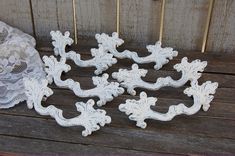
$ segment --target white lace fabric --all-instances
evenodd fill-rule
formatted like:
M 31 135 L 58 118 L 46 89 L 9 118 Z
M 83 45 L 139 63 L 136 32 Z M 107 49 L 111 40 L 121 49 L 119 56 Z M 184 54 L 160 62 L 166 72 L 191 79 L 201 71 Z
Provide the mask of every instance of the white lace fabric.
M 36 49 L 34 48 L 36 44 L 33 37 L 29 35 L 0 21 L 0 108 L 9 108 L 14 106 L 20 102 L 26 100 L 25 91 L 23 81 L 23 77 L 34 77 L 38 79 L 46 77 L 43 69 L 43 65 L 39 55 Z

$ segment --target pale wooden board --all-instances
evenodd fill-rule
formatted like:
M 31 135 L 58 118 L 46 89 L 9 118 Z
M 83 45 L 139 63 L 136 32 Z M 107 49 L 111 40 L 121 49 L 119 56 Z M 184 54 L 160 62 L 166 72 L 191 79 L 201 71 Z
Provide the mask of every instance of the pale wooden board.
M 232 155 L 235 151 L 235 135 L 234 131 L 235 127 L 234 115 L 235 116 L 234 94 L 235 88 L 227 85 L 220 85 L 216 92 L 214 101 L 213 99 L 210 109 L 206 112 L 201 110 L 197 114 L 190 116 L 181 115 L 169 122 L 163 122 L 150 120 L 146 120 L 148 127 L 144 130 L 136 127 L 134 122 L 127 119 L 129 118 L 117 109 L 120 104 L 125 102 L 126 99 L 140 99 L 136 96 L 129 96 L 126 92 L 122 95 L 117 97 L 102 108 L 106 110 L 108 115 L 112 116 L 112 123 L 95 132 L 90 136 L 85 138 L 80 135 L 83 128 L 79 127 L 72 127 L 66 128 L 58 126 L 55 121 L 48 116 L 41 116 L 34 111 L 28 109 L 26 103 L 22 103 L 11 109 L 0 111 L 0 151 L 7 152 L 25 152 L 34 154 L 41 153 L 45 155 L 49 152 L 54 153 L 72 154 L 91 155 L 137 155 L 135 154 L 143 155 L 147 154 L 152 155 L 157 155 L 157 153 L 165 154 L 200 155 Z M 45 103 L 43 103 L 44 106 L 53 105 L 63 110 L 63 115 L 69 118 L 79 115 L 73 104 L 78 101 L 87 101 L 88 98 L 80 98 L 74 95 L 73 92 L 67 89 L 60 89 L 54 85 L 50 86 L 54 92 L 53 96 L 49 97 Z M 193 100 L 182 93 L 186 86 L 185 86 L 177 89 L 168 87 L 163 88 L 159 91 L 147 91 L 149 96 L 159 97 L 156 105 L 152 108 L 161 112 L 166 112 L 170 105 L 174 105 L 180 103 L 184 103 L 189 107 Z M 65 74 L 62 79 L 72 78 L 74 80 L 80 82 L 83 89 L 93 88 L 92 81 L 93 70 L 86 68 L 79 68 L 70 62 L 73 70 Z M 225 64 L 224 69 L 233 62 L 234 57 L 229 56 L 215 57 L 215 54 L 204 54 L 190 52 L 190 58 L 196 57 L 200 59 L 206 58 L 210 60 L 209 64 L 213 61 L 218 63 L 222 61 Z M 203 73 L 203 81 L 208 80 L 217 81 L 221 84 L 226 81 L 234 80 L 234 76 L 222 72 L 209 73 L 210 75 Z M 160 71 L 150 71 L 152 77 L 148 79 L 154 82 L 158 76 L 171 75 L 166 73 L 177 73 L 162 68 Z M 128 68 L 131 62 L 126 60 L 126 62 L 118 62 L 116 68 L 124 67 Z M 51 55 L 51 51 L 39 52 L 43 55 Z M 84 48 L 82 56 L 89 56 Z M 138 89 L 137 96 L 142 90 Z M 107 71 L 110 75 L 113 71 Z M 216 63 L 215 67 L 220 66 Z
M 200 50 L 201 48 L 204 30 L 206 21 L 208 5 L 208 1 L 204 0 L 190 0 L 192 1 L 184 0 L 166 0 L 165 11 L 164 29 L 163 40 L 163 44 L 169 46 L 179 49 L 186 50 L 193 49 Z
M 29 34 L 33 34 L 32 24 L 31 17 L 29 0 L 0 0 L 0 21 L 2 21 L 10 25 L 18 28 Z
M 203 34 L 204 32 L 208 8 L 209 0 L 166 0 L 163 39 L 163 46 L 170 46 L 180 50 L 201 50 Z M 161 0 L 129 0 L 127 1 L 121 0 L 120 9 L 120 37 L 125 40 L 125 45 L 131 46 L 131 45 L 144 47 L 148 44 L 152 44 L 159 39 L 159 29 Z M 76 10 L 77 20 L 78 38 L 83 41 L 78 42 L 82 44 L 91 39 L 94 41 L 94 35 L 101 32 L 110 33 L 116 30 L 116 0 L 76 0 L 77 12 Z M 70 31 L 73 38 L 74 34 L 72 0 L 32 0 L 33 10 L 35 23 L 36 35 L 38 40 L 47 42 L 51 40 L 49 33 L 52 30 Z M 234 43 L 235 39 L 235 4 L 234 0 L 215 0 L 214 9 L 212 15 L 212 19 L 208 37 L 208 39 L 206 51 L 233 53 L 235 49 Z M 32 24 L 29 4 L 29 0 L 0 0 L 0 20 L 19 28 L 28 33 L 33 34 Z
M 158 41 L 159 36 L 160 18 L 160 11 L 161 5 L 160 1 L 146 0 L 129 0 L 127 1 L 120 1 L 120 37 L 124 39 L 127 44 L 133 43 L 138 44 L 142 44 L 144 46 L 148 44 L 153 44 L 157 41 Z
M 109 34 L 115 31 L 116 31 L 116 4 L 115 0 L 76 0 L 77 11 L 76 11 L 78 30 L 78 38 L 94 38 L 95 34 L 104 32 Z
M 37 39 L 42 40 L 50 40 L 50 34 L 49 34 L 51 30 L 59 30 L 63 31 L 63 32 L 67 30 L 73 33 L 73 28 L 72 19 L 73 21 L 72 14 L 73 16 L 72 9 L 72 0 L 32 0 L 33 11 L 34 15 L 36 33 Z
M 212 17 L 210 29 L 208 38 L 207 51 L 219 52 L 234 53 L 235 51 L 235 1 L 233 0 L 216 0 L 214 4 L 213 16 Z

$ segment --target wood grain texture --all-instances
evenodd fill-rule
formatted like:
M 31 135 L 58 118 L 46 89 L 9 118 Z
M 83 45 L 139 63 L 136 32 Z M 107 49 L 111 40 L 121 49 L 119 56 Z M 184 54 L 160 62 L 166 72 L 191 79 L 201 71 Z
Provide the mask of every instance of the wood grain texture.
M 160 11 L 161 5 L 160 1 L 146 0 L 130 0 L 126 1 L 122 0 L 120 2 L 120 37 L 124 39 L 124 41 L 128 44 L 134 43 L 137 44 L 142 44 L 140 45 L 144 46 L 147 44 L 153 44 L 157 41 L 159 37 L 160 17 Z
M 115 0 L 76 0 L 77 12 L 77 16 L 78 34 L 78 38 L 94 38 L 95 34 L 105 32 L 110 34 L 111 33 L 115 31 L 116 31 L 116 4 Z
M 199 111 L 196 115 L 188 116 L 184 115 L 176 117 L 173 121 L 166 122 L 147 120 L 148 126 L 145 130 L 136 127 L 134 122 L 130 121 L 126 115 L 117 109 L 119 105 L 129 98 L 138 99 L 138 96 L 131 96 L 126 93 L 116 98 L 103 107 L 112 118 L 112 123 L 102 128 L 90 136 L 85 138 L 80 135 L 82 127 L 73 127 L 65 128 L 58 126 L 54 120 L 48 116 L 40 116 L 33 110 L 29 110 L 24 102 L 11 109 L 5 110 L 0 110 L 0 151 L 14 153 L 25 153 L 35 154 L 39 153 L 52 154 L 77 154 L 90 155 L 157 155 L 161 154 L 192 155 L 196 155 L 200 154 L 207 155 L 231 155 L 235 153 L 235 109 L 234 98 L 235 86 L 234 82 L 235 70 L 231 69 L 230 73 L 226 73 L 226 70 L 219 70 L 215 72 L 210 71 L 211 68 L 207 68 L 206 72 L 202 76 L 200 82 L 208 80 L 219 82 L 219 87 L 216 92 L 215 97 L 208 112 Z M 87 101 L 89 98 L 80 98 L 74 95 L 73 92 L 67 89 L 61 89 L 52 84 L 51 87 L 55 93 L 42 104 L 46 106 L 53 104 L 64 111 L 64 116 L 69 118 L 78 115 L 74 103 L 78 101 Z M 166 112 L 171 104 L 185 103 L 189 107 L 192 103 L 192 99 L 183 94 L 183 90 L 189 85 L 188 84 L 177 89 L 167 87 L 163 88 L 159 91 L 147 91 L 149 96 L 158 96 L 158 103 L 152 108 L 161 112 Z M 78 68 L 70 61 L 67 62 L 73 67 L 71 71 L 63 75 L 62 79 L 71 78 L 81 83 L 81 88 L 86 89 L 93 88 L 92 79 L 94 68 Z M 214 62 L 219 62 L 214 65 L 216 70 L 220 66 L 219 63 L 224 64 L 224 69 L 230 64 L 234 62 L 235 57 L 231 57 L 231 55 L 217 55 L 209 53 L 204 54 L 192 51 L 188 57 L 192 59 L 197 58 L 201 59 L 205 58 L 210 61 L 208 65 Z M 181 75 L 172 69 L 173 64 L 170 64 L 158 71 L 149 69 L 152 66 L 142 66 L 148 69 L 152 73 L 146 76 L 145 81 L 153 82 L 160 76 L 172 75 L 176 80 Z M 123 60 L 117 63 L 112 69 L 106 72 L 110 74 L 120 68 L 130 68 L 131 61 Z M 83 59 L 89 58 L 89 52 L 84 49 L 80 51 Z M 50 55 L 54 52 L 49 51 L 40 51 L 40 55 Z M 177 63 L 185 54 L 182 51 L 176 59 Z M 137 89 L 138 95 L 144 89 Z M 114 81 L 111 77 L 108 81 Z M 233 64 L 231 68 L 235 68 Z
M 201 50 L 203 35 L 205 27 L 208 8 L 209 0 L 166 0 L 163 36 L 163 45 L 173 47 L 179 50 Z M 132 46 L 137 46 L 145 47 L 146 45 L 155 43 L 158 39 L 159 35 L 161 0 L 127 0 L 129 1 L 120 0 L 120 37 L 125 40 L 125 45 Z M 78 30 L 79 45 L 86 44 L 89 39 L 95 46 L 94 38 L 94 34 L 104 32 L 110 34 L 116 30 L 116 0 L 76 0 L 77 32 Z M 36 34 L 38 41 L 50 41 L 49 31 L 53 30 L 70 31 L 72 37 L 74 36 L 72 0 L 32 0 L 33 11 L 34 15 Z M 234 0 L 215 0 L 209 32 L 206 51 L 213 53 L 234 53 L 235 49 L 235 4 Z M 0 0 L 0 20 L 4 21 L 11 25 L 19 28 L 28 33 L 32 34 L 32 23 L 30 15 L 29 0 Z
M 10 25 L 20 29 L 27 33 L 32 34 L 33 34 L 32 24 L 31 17 L 30 9 L 29 0 L 1 0 L 0 3 L 0 21 L 2 21 Z
M 72 20 L 73 22 L 72 14 L 73 16 L 72 9 L 72 0 L 32 0 L 33 11 L 34 15 L 35 26 L 37 39 L 47 41 L 51 40 L 50 33 L 51 30 L 59 30 L 63 32 L 67 30 L 71 32 L 71 33 L 73 37 L 73 25 Z
M 235 51 L 235 1 L 233 0 L 216 0 L 214 4 L 214 8 L 212 17 L 211 22 L 210 30 L 209 33 L 207 47 L 207 51 L 211 52 L 234 53 Z
M 192 49 L 200 50 L 202 44 L 204 29 L 206 22 L 207 13 L 208 7 L 208 1 L 204 0 L 190 0 L 192 1 L 184 0 L 166 0 L 165 13 L 164 29 L 163 38 L 163 44 L 172 47 L 183 50 L 187 50 Z
M 0 156 L 16 156 L 14 155 L 20 156 L 43 155 L 66 155 L 70 153 L 69 155 L 97 155 L 98 152 L 100 156 L 101 155 L 113 155 L 117 153 L 121 155 L 130 155 L 145 156 L 149 156 L 153 155 L 153 153 L 149 152 L 140 152 L 138 151 L 121 149 L 113 148 L 98 146 L 86 145 L 62 142 L 58 142 L 51 140 L 42 140 L 30 138 L 23 138 L 15 136 L 0 136 L 1 137 L 0 144 L 0 151 L 10 151 L 10 153 L 4 152 L 5 153 L 0 152 Z M 19 147 L 18 144 L 23 144 L 24 146 Z M 5 142 L 4 140 L 9 140 L 9 142 Z M 154 154 L 154 155 L 158 156 L 158 154 Z

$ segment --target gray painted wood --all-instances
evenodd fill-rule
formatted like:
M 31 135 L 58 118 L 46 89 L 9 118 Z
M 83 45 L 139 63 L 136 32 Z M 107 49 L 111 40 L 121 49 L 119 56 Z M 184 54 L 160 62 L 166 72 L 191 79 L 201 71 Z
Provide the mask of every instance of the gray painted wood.
M 167 124 L 162 124 L 158 122 L 152 123 L 149 122 L 151 127 L 156 126 L 155 129 L 150 130 L 148 129 L 144 131 L 140 129 L 136 128 L 130 128 L 135 125 L 130 123 L 124 127 L 126 128 L 119 127 L 112 125 L 103 128 L 92 136 L 85 138 L 80 135 L 82 129 L 78 127 L 66 128 L 60 127 L 52 120 L 30 117 L 17 116 L 7 115 L 0 115 L 0 120 L 1 134 L 3 135 L 23 137 L 34 138 L 40 140 L 51 140 L 59 142 L 69 142 L 75 144 L 82 144 L 114 148 L 134 150 L 152 152 L 162 152 L 166 153 L 170 151 L 175 154 L 200 153 L 206 152 L 207 153 L 216 153 L 220 154 L 224 153 L 233 153 L 235 144 L 234 140 L 230 138 L 225 138 L 212 135 L 208 137 L 202 133 L 209 129 L 210 130 L 212 129 L 211 124 L 205 122 L 209 121 L 207 120 L 203 121 L 203 120 L 194 121 L 194 119 L 189 120 L 196 123 L 203 122 L 206 124 L 202 127 L 198 127 L 197 124 L 192 132 L 184 131 L 177 130 L 176 126 L 169 123 Z M 200 134 L 194 133 L 200 129 L 202 131 Z M 181 125 L 187 125 L 190 123 L 186 121 Z M 228 121 L 220 121 L 221 124 L 222 122 L 227 122 Z M 229 122 L 224 128 L 232 122 Z M 15 129 L 9 130 L 10 127 Z M 18 144 L 19 148 L 22 144 Z M 222 134 L 227 134 L 223 132 Z M 229 130 L 233 130 L 226 128 Z M 219 129 L 223 130 L 222 128 Z
M 51 30 L 59 30 L 64 31 L 69 30 L 72 34 L 73 32 L 73 28 L 72 19 L 73 21 L 72 14 L 72 0 L 32 0 L 33 10 L 35 22 L 36 35 L 39 40 L 50 40 L 50 34 L 49 34 Z
M 16 27 L 26 32 L 27 33 L 33 34 L 32 24 L 31 17 L 30 9 L 29 0 L 1 0 L 0 3 L 0 20 L 8 24 Z
M 24 138 L 19 137 L 15 136 L 0 136 L 1 137 L 0 142 L 0 155 L 7 156 L 17 155 L 21 156 L 34 155 L 69 155 L 82 155 L 107 155 L 111 156 L 116 154 L 125 155 L 150 156 L 148 155 L 162 156 L 162 154 L 159 154 L 147 152 L 143 152 L 132 150 L 121 149 L 105 147 L 95 146 L 89 145 L 75 144 L 68 142 L 56 142 L 52 140 L 44 140 Z M 8 139 L 8 142 L 3 141 Z M 24 145 L 22 146 L 17 146 L 19 145 Z
M 235 53 L 235 1 L 233 0 L 216 0 L 214 6 L 213 14 L 208 38 L 207 51 L 220 52 L 231 53 Z
M 200 50 L 201 48 L 209 0 L 166 0 L 164 25 L 163 42 L 163 46 L 171 46 L 181 50 Z M 121 38 L 125 39 L 125 45 L 137 45 L 143 47 L 148 44 L 152 44 L 158 40 L 161 2 L 160 0 L 129 0 L 127 1 L 121 0 L 120 11 L 120 34 Z M 76 11 L 77 19 L 78 39 L 83 40 L 94 39 L 94 35 L 101 32 L 110 33 L 116 30 L 116 0 L 76 0 L 77 12 Z M 58 29 L 62 31 L 69 30 L 73 36 L 74 31 L 73 26 L 73 19 L 72 0 L 32 0 L 33 9 L 37 39 L 41 41 L 49 42 L 50 38 L 49 31 Z M 215 0 L 214 9 L 212 15 L 212 19 L 208 37 L 207 51 L 210 51 L 220 53 L 220 52 L 233 53 L 235 49 L 234 43 L 235 39 L 235 2 L 232 0 Z M 29 5 L 29 0 L 1 0 L 0 5 L 0 20 L 4 21 L 25 31 L 32 34 L 32 24 Z M 84 42 L 80 42 L 82 45 Z
M 153 44 L 157 41 L 158 41 L 159 36 L 159 32 L 160 11 L 161 5 L 160 1 L 146 0 L 130 0 L 126 1 L 122 0 L 120 2 L 120 37 L 124 39 L 127 44 L 133 43 L 138 44 L 142 44 L 143 47 L 148 44 Z
M 116 31 L 116 5 L 115 0 L 76 0 L 77 11 L 76 13 L 77 17 L 78 37 L 79 38 L 94 38 L 95 33 L 100 33 L 105 32 L 110 34 L 115 31 Z
M 90 136 L 85 138 L 80 135 L 82 127 L 71 127 L 67 128 L 58 126 L 54 120 L 48 116 L 40 116 L 33 110 L 28 109 L 26 103 L 22 103 L 11 109 L 4 110 L 0 110 L 0 151 L 7 152 L 25 152 L 35 154 L 39 152 L 45 152 L 73 154 L 81 150 L 81 154 L 106 154 L 109 155 L 127 154 L 133 155 L 138 154 L 142 155 L 147 154 L 157 155 L 157 153 L 193 155 L 197 154 L 212 155 L 232 155 L 235 151 L 235 124 L 234 115 L 235 115 L 234 94 L 235 90 L 233 82 L 231 86 L 223 84 L 216 91 L 215 98 L 211 104 L 211 108 L 206 112 L 201 111 L 192 116 L 178 116 L 173 121 L 167 122 L 148 120 L 148 127 L 144 130 L 136 127 L 134 122 L 129 121 L 127 116 L 117 109 L 119 104 L 124 102 L 127 98 L 139 98 L 136 96 L 131 96 L 126 93 L 116 98 L 111 102 L 107 104 L 104 108 L 112 118 L 112 123 L 102 128 Z M 235 68 L 232 64 L 232 74 L 228 74 L 224 73 L 226 68 L 234 62 L 235 57 L 220 54 L 222 57 L 217 54 L 205 53 L 206 54 L 190 52 L 189 58 L 197 58 L 201 59 L 206 58 L 211 63 L 215 62 L 215 69 L 220 68 L 220 63 L 224 64 L 223 69 L 216 72 L 211 72 L 207 67 L 207 74 L 203 74 L 203 79 L 217 81 L 223 83 L 234 79 Z M 44 107 L 52 104 L 64 110 L 64 114 L 67 118 L 77 115 L 74 103 L 78 101 L 87 101 L 87 98 L 80 98 L 76 96 L 69 89 L 60 89 L 54 85 L 51 86 L 54 92 L 53 96 L 49 97 L 44 103 Z M 168 87 L 163 88 L 159 91 L 147 91 L 149 96 L 159 96 L 157 104 L 153 109 L 157 109 L 162 112 L 166 111 L 170 105 L 182 102 L 190 106 L 193 100 L 182 93 L 186 86 L 177 89 Z M 81 83 L 81 87 L 85 89 L 92 88 L 91 79 L 93 72 L 92 68 L 79 68 L 70 62 L 73 70 L 63 75 L 63 80 L 69 77 Z M 168 65 L 168 68 L 163 68 L 158 72 L 151 72 L 151 77 L 145 78 L 149 81 L 161 76 L 174 74 Z M 116 70 L 121 67 L 129 67 L 130 61 L 119 62 L 113 68 Z M 88 50 L 81 50 L 82 56 L 86 59 L 88 56 Z M 40 52 L 41 55 L 51 55 L 52 51 Z M 182 52 L 176 59 L 177 61 L 186 54 Z M 113 71 L 108 70 L 107 73 L 111 74 Z M 138 88 L 138 94 L 142 90 Z
M 184 0 L 166 0 L 165 11 L 164 29 L 163 40 L 163 44 L 183 50 L 194 49 L 200 50 L 201 48 L 202 40 L 203 38 L 204 28 L 206 21 L 208 5 L 208 1 L 202 0 L 190 0 L 192 1 Z

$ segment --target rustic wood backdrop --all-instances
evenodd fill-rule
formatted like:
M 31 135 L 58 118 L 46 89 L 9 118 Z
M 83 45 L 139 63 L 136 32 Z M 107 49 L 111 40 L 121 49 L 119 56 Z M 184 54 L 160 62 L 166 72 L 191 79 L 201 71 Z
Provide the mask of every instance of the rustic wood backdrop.
M 4 0 L 0 0 L 0 20 L 19 28 L 28 33 L 35 34 L 37 41 L 50 41 L 49 31 L 58 29 L 62 31 L 69 30 L 73 37 L 73 19 L 72 0 Z M 206 20 L 209 2 L 208 0 L 167 0 L 165 7 L 163 42 L 163 46 L 170 46 L 182 50 L 201 50 L 202 41 Z M 124 39 L 127 44 L 139 45 L 143 46 L 147 44 L 151 44 L 158 40 L 159 33 L 161 0 L 121 0 L 120 9 L 120 37 Z M 116 0 L 76 0 L 77 12 L 76 10 L 77 19 L 78 39 L 94 39 L 94 35 L 101 32 L 110 33 L 116 30 Z M 212 15 L 211 23 L 208 36 L 206 51 L 221 53 L 234 53 L 235 47 L 235 4 L 234 0 L 215 0 Z M 32 4 L 32 9 L 30 9 L 30 1 Z M 35 26 L 33 29 L 33 22 Z

